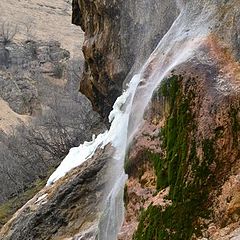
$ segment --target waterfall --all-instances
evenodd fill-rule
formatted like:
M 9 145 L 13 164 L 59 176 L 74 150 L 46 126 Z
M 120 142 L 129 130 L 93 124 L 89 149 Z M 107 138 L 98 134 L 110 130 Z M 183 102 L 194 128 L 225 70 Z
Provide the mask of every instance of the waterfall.
M 104 148 L 107 144 L 111 143 L 115 150 L 113 158 L 114 162 L 114 169 L 110 169 L 113 175 L 112 180 L 113 182 L 112 189 L 108 195 L 104 210 L 99 224 L 98 237 L 99 240 L 112 240 L 116 239 L 124 218 L 124 210 L 123 195 L 124 187 L 127 176 L 124 171 L 124 160 L 127 147 L 127 138 L 129 118 L 134 95 L 140 80 L 140 75 L 135 75 L 129 84 L 127 90 L 117 99 L 109 116 L 109 121 L 111 125 L 110 129 L 104 133 L 100 134 L 90 142 L 85 142 L 78 147 L 72 148 L 60 165 L 50 177 L 46 185 L 50 185 L 62 177 L 72 169 L 80 165 L 88 159 L 92 157 L 98 148 Z
M 129 144 L 130 144 L 139 128 L 141 127 L 144 121 L 143 116 L 146 109 L 150 101 L 154 91 L 159 85 L 163 79 L 169 75 L 172 70 L 182 63 L 194 56 L 195 49 L 199 47 L 201 40 L 204 36 L 204 31 L 192 28 L 192 31 L 185 31 L 184 24 L 179 16 L 175 22 L 167 34 L 166 34 L 141 70 L 140 73 L 134 76 L 121 96 L 117 99 L 109 116 L 111 126 L 109 130 L 93 138 L 92 142 L 86 142 L 78 147 L 71 149 L 69 153 L 58 168 L 49 179 L 47 184 L 50 185 L 63 176 L 69 171 L 93 156 L 96 149 L 103 148 L 110 143 L 115 149 L 115 153 L 113 157 L 115 163 L 112 170 L 114 174 L 112 189 L 109 194 L 106 202 L 104 211 L 100 220 L 98 238 L 100 240 L 115 240 L 122 224 L 124 216 L 123 189 L 127 177 L 124 172 L 124 161 L 126 152 Z
M 99 135 L 97 137 L 93 136 L 93 140 L 90 142 L 85 142 L 78 147 L 70 149 L 69 153 L 48 180 L 47 185 L 50 185 L 62 177 L 68 172 L 72 169 L 80 165 L 88 159 L 92 157 L 95 153 L 96 149 L 101 148 L 103 149 L 106 145 L 110 143 L 115 148 L 115 152 L 114 159 L 120 164 L 118 165 L 121 169 L 123 166 L 123 158 L 124 158 L 127 145 L 127 137 L 128 121 L 130 113 L 133 97 L 140 79 L 140 75 L 135 75 L 131 82 L 129 83 L 128 88 L 116 101 L 111 112 L 109 116 L 109 121 L 111 124 L 110 129 Z M 125 110 L 123 106 L 127 104 L 127 108 Z

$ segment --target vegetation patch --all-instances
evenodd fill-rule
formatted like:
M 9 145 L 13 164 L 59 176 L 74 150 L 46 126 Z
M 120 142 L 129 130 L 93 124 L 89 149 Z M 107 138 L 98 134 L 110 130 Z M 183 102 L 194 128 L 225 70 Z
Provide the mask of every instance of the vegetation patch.
M 182 239 L 186 240 L 190 239 L 194 233 L 197 236 L 201 235 L 201 226 L 198 221 L 199 218 L 208 218 L 210 213 L 208 210 L 208 196 L 210 191 L 215 184 L 214 177 L 210 170 L 210 166 L 215 159 L 214 142 L 217 139 L 207 139 L 200 142 L 196 143 L 195 136 L 196 127 L 194 119 L 194 114 L 191 108 L 193 100 L 195 96 L 193 90 L 188 90 L 184 94 L 181 87 L 183 76 L 174 76 L 165 80 L 159 89 L 159 95 L 166 98 L 169 105 L 170 111 L 165 126 L 161 131 L 161 136 L 166 153 L 165 157 L 161 157 L 157 154 L 149 152 L 149 158 L 153 161 L 157 177 L 157 189 L 160 190 L 170 185 L 170 190 L 168 198 L 172 201 L 172 205 L 168 207 L 164 210 L 156 206 L 151 206 L 142 213 L 139 225 L 133 239 L 138 240 L 142 239 L 147 240 L 163 240 L 167 239 L 176 240 Z M 202 154 L 201 158 L 197 154 L 197 149 L 202 149 Z
M 18 209 L 19 209 L 36 194 L 46 185 L 46 180 L 37 180 L 30 189 L 29 189 L 16 197 L 13 198 L 9 200 L 5 203 L 0 205 L 0 227 L 6 223 Z

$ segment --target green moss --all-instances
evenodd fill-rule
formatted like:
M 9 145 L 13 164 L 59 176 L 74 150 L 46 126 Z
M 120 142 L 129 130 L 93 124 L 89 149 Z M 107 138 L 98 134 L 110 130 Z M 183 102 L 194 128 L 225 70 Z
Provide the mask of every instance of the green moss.
M 125 184 L 124 191 L 124 201 L 125 209 L 128 204 L 129 203 L 128 190 L 127 184 Z
M 135 233 L 134 238 L 135 239 L 153 239 L 151 240 L 158 239 L 168 239 L 167 236 L 167 231 L 161 231 L 161 229 L 160 229 L 163 224 L 163 222 L 162 209 L 151 205 L 150 206 L 147 210 L 142 212 L 141 216 L 141 220 L 138 227 L 138 231 Z
M 155 173 L 157 177 L 157 190 L 162 189 L 168 186 L 168 181 L 167 166 L 159 154 L 154 153 L 147 150 L 144 153 L 144 158 L 152 162 L 155 170 Z M 161 171 L 158 170 L 161 169 Z
M 133 163 L 129 158 L 125 158 L 124 165 L 124 169 L 126 174 L 130 174 L 133 170 L 135 167 Z
M 174 240 L 178 240 L 182 239 L 186 240 L 190 239 L 193 233 L 200 236 L 201 228 L 197 222 L 198 217 L 206 218 L 210 215 L 206 205 L 210 188 L 214 184 L 214 180 L 209 169 L 209 165 L 214 161 L 215 155 L 213 146 L 214 140 L 209 139 L 199 143 L 199 147 L 203 149 L 203 159 L 200 160 L 197 155 L 197 148 L 194 136 L 196 128 L 194 121 L 194 115 L 191 110 L 191 103 L 195 96 L 192 90 L 183 95 L 180 84 L 182 80 L 182 76 L 172 76 L 171 78 L 164 81 L 159 91 L 160 96 L 166 97 L 169 104 L 170 111 L 165 126 L 161 131 L 161 135 L 164 141 L 163 145 L 166 150 L 166 157 L 162 158 L 156 154 L 150 152 L 149 154 L 154 162 L 154 165 L 157 176 L 157 189 L 160 190 L 170 185 L 170 192 L 168 198 L 172 201 L 172 205 L 167 207 L 165 211 L 155 206 L 151 206 L 142 214 L 138 228 L 134 236 L 134 240 L 152 240 L 156 239 L 161 240 L 169 239 Z
M 16 211 L 20 208 L 29 200 L 46 185 L 46 181 L 41 180 L 37 180 L 34 184 L 33 187 L 24 192 L 18 196 L 13 198 L 9 200 L 5 203 L 1 205 L 0 206 L 0 225 L 2 225 L 6 223 Z

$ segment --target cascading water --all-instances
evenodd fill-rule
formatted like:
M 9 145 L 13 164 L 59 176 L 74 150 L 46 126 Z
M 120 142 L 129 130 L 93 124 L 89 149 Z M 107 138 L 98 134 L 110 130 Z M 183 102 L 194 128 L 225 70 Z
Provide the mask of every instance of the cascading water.
M 195 50 L 201 42 L 201 38 L 204 37 L 204 31 L 192 28 L 192 31 L 186 31 L 182 18 L 179 17 L 175 22 L 169 31 L 161 41 L 140 72 L 140 74 L 135 75 L 130 82 L 126 91 L 117 99 L 109 116 L 109 121 L 112 123 L 110 129 L 104 133 L 99 135 L 90 142 L 86 142 L 78 147 L 71 149 L 68 155 L 49 179 L 48 186 L 63 176 L 69 171 L 93 156 L 97 148 L 103 148 L 109 143 L 114 147 L 115 151 L 113 158 L 115 163 L 111 172 L 115 175 L 112 179 L 111 191 L 109 192 L 105 206 L 98 228 L 98 240 L 115 240 L 122 224 L 124 215 L 123 191 L 125 182 L 127 178 L 124 172 L 124 161 L 126 152 L 128 147 L 142 123 L 145 110 L 151 100 L 154 91 L 159 85 L 162 80 L 177 66 L 193 56 Z M 171 41 L 171 47 L 169 44 Z
M 111 143 L 115 150 L 113 158 L 114 162 L 114 169 L 110 169 L 114 177 L 110 180 L 113 181 L 112 188 L 108 195 L 104 211 L 99 224 L 98 239 L 107 240 L 112 240 L 117 238 L 117 235 L 122 224 L 124 216 L 123 191 L 125 182 L 127 178 L 126 174 L 124 172 L 124 160 L 127 147 L 127 139 L 129 116 L 131 111 L 132 101 L 140 79 L 140 75 L 135 75 L 131 82 L 130 82 L 127 90 L 118 98 L 113 107 L 113 109 L 109 116 L 109 121 L 111 125 L 110 129 L 103 134 L 99 134 L 96 138 L 94 137 L 92 142 L 86 142 L 78 147 L 71 149 L 69 153 L 57 169 L 51 176 L 48 181 L 47 185 L 50 185 L 62 177 L 73 168 L 78 166 L 88 159 L 92 157 L 98 148 L 104 148 L 107 144 Z

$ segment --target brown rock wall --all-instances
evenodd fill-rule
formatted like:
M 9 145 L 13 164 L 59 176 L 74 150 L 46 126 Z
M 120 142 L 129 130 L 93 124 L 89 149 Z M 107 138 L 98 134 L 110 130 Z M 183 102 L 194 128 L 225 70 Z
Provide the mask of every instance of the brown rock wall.
M 144 62 L 170 27 L 177 16 L 177 9 L 175 1 L 169 1 L 165 0 L 159 1 L 154 0 L 146 1 L 142 0 L 134 1 L 130 0 L 122 1 L 103 1 L 97 0 L 93 1 L 83 0 L 73 0 L 73 24 L 80 25 L 85 33 L 85 39 L 83 47 L 83 51 L 85 59 L 85 68 L 80 89 L 91 101 L 96 110 L 100 112 L 105 117 L 107 117 L 116 98 L 121 94 L 123 82 L 129 80 L 133 74 Z

